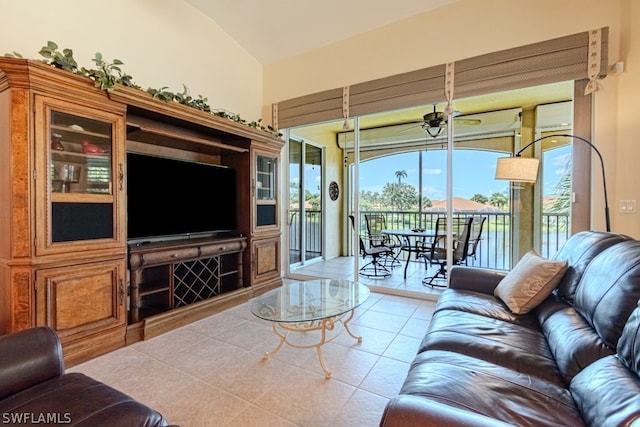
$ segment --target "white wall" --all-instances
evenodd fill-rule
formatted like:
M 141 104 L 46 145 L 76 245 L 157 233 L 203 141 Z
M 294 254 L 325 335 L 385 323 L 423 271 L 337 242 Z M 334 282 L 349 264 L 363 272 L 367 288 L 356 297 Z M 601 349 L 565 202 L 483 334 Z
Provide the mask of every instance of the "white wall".
M 213 109 L 222 108 L 238 114 L 248 121 L 261 119 L 262 91 L 262 65 L 244 50 L 212 21 L 181 0 L 111 0 L 107 2 L 92 2 L 81 0 L 0 0 L 0 55 L 16 51 L 26 58 L 43 59 L 37 52 L 50 40 L 56 42 L 61 49 L 70 48 L 80 66 L 91 68 L 95 65 L 91 60 L 96 52 L 100 52 L 108 62 L 118 58 L 124 62 L 123 70 L 134 77 L 134 82 L 145 89 L 166 87 L 173 92 L 183 92 L 183 84 L 187 86 L 192 97 L 205 96 Z
M 640 207 L 640 187 L 636 184 L 640 179 L 640 146 L 638 142 L 640 107 L 637 97 L 640 93 L 640 35 L 635 27 L 640 26 L 640 2 L 636 0 L 612 0 L 605 2 L 598 0 L 462 0 L 453 4 L 315 51 L 265 66 L 264 73 L 264 114 L 266 118 L 272 103 L 308 94 L 445 63 L 603 27 L 609 27 L 609 64 L 624 60 L 627 70 L 621 75 L 607 77 L 603 82 L 603 89 L 595 95 L 595 114 L 593 140 L 603 154 L 606 165 L 613 230 L 640 238 L 640 214 L 620 214 L 618 208 L 619 199 L 637 199 Z M 604 207 L 598 162 L 594 160 L 593 205 L 594 229 L 604 230 Z
M 269 123 L 271 103 L 307 94 L 444 63 L 605 26 L 610 28 L 609 62 L 625 61 L 626 73 L 604 79 L 604 89 L 595 96 L 596 115 L 594 137 L 605 158 L 614 231 L 640 237 L 639 215 L 618 214 L 619 199 L 640 199 L 639 179 L 640 150 L 637 121 L 640 111 L 637 97 L 640 92 L 640 35 L 636 27 L 640 26 L 640 7 L 638 0 L 536 0 L 462 0 L 454 4 L 315 51 L 263 67 L 213 22 L 180 0 L 114 0 L 104 3 L 88 2 L 80 0 L 0 0 L 0 54 L 16 51 L 29 58 L 39 59 L 38 51 L 49 39 L 64 47 L 72 48 L 79 64 L 91 68 L 94 52 L 101 52 L 107 60 L 120 59 L 126 64 L 122 67 L 142 88 L 167 86 L 171 91 L 180 92 L 185 83 L 193 96 L 204 95 L 213 108 L 224 108 L 252 121 L 262 117 Z M 594 228 L 603 229 L 602 201 L 599 182 L 594 182 Z

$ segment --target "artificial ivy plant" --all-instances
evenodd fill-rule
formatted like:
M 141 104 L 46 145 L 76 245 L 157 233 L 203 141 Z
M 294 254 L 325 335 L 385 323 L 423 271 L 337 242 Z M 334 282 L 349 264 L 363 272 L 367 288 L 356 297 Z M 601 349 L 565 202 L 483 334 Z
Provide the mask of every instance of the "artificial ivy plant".
M 66 48 L 60 51 L 58 45 L 52 41 L 48 41 L 47 45 L 40 49 L 39 54 L 44 58 L 43 62 L 56 68 L 91 78 L 97 88 L 108 91 L 113 89 L 116 84 L 143 90 L 140 86 L 134 83 L 132 76 L 124 73 L 120 66 L 124 64 L 120 59 L 114 59 L 111 63 L 105 60 L 101 53 L 96 53 L 92 60 L 97 68 L 90 69 L 83 67 L 79 67 L 73 56 L 73 50 Z M 148 87 L 145 91 L 155 98 L 167 102 L 175 102 L 237 122 L 246 126 L 281 136 L 272 126 L 262 126 L 262 120 L 248 122 L 240 117 L 240 115 L 221 110 L 213 111 L 207 103 L 207 98 L 199 94 L 196 99 L 190 95 L 187 86 L 183 84 L 183 91 L 179 93 L 170 92 L 166 86 L 158 89 Z M 4 56 L 22 58 L 21 54 L 15 52 L 6 54 Z

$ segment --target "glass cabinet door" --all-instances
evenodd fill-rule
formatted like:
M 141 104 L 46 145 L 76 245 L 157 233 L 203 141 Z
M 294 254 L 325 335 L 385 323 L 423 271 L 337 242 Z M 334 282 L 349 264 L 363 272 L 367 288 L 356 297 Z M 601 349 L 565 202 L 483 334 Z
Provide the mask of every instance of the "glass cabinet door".
M 101 246 L 106 238 L 115 243 L 123 240 L 120 221 L 120 211 L 119 196 L 123 191 L 124 170 L 119 148 L 120 132 L 123 128 L 123 116 L 98 111 L 88 108 L 84 109 L 73 104 L 42 97 L 36 104 L 36 111 L 42 119 L 36 130 L 36 173 L 38 188 L 44 196 L 36 198 L 47 221 L 38 221 L 38 248 L 45 252 L 63 243 L 101 240 Z
M 53 193 L 112 194 L 112 143 L 113 139 L 111 123 L 81 117 L 58 111 L 52 110 L 49 131 L 51 189 Z M 64 200 L 63 196 L 55 194 L 53 200 L 57 199 Z
M 256 209 L 256 226 L 262 226 L 277 225 L 277 199 L 276 195 L 277 187 L 276 176 L 277 178 L 277 157 L 267 155 L 259 154 L 255 156 L 255 187 Z

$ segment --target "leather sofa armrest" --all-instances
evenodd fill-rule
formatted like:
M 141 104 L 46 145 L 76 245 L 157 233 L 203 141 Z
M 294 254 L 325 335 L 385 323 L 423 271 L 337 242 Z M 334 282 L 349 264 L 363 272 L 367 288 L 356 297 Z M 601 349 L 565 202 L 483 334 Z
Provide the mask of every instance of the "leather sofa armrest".
M 420 396 L 412 395 L 398 395 L 390 400 L 385 408 L 380 423 L 380 427 L 412 427 L 416 426 L 427 427 L 440 427 L 444 426 L 453 427 L 459 426 L 478 427 L 495 427 L 510 426 L 510 425 L 498 420 L 490 418 L 480 414 L 434 401 Z
M 492 295 L 495 288 L 502 279 L 506 276 L 507 272 L 485 269 L 476 267 L 458 266 L 452 266 L 450 273 L 450 278 L 449 287 L 453 289 L 472 291 Z
M 36 327 L 22 331 L 0 336 L 0 400 L 49 379 L 63 375 L 65 370 L 62 350 L 60 342 L 56 333 L 53 329 L 46 327 Z

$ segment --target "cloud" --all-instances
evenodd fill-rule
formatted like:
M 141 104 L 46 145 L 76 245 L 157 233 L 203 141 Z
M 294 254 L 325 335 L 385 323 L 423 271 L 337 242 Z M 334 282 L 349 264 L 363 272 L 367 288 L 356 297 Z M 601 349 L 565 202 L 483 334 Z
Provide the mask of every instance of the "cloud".
M 568 153 L 563 155 L 553 156 L 550 163 L 554 167 L 553 171 L 554 175 L 559 176 L 564 176 L 569 169 L 570 165 L 570 154 Z
M 441 175 L 443 172 L 443 170 L 438 168 L 434 169 L 423 169 L 424 176 L 425 175 Z

